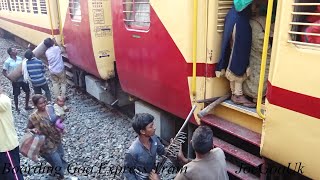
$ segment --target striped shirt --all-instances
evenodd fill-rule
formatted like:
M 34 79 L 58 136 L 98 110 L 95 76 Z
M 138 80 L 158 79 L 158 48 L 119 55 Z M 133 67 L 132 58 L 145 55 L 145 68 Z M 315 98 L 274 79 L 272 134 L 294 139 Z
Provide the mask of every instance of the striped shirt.
M 27 70 L 29 74 L 29 76 L 33 86 L 36 87 L 38 87 L 46 84 L 47 83 L 45 77 L 44 73 L 45 73 L 44 65 L 43 65 L 42 61 L 34 57 L 32 59 L 27 61 Z

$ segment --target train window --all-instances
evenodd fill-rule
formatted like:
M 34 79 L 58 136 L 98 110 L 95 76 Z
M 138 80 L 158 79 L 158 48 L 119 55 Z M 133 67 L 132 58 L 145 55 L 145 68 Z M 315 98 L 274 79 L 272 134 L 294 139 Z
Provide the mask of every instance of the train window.
M 233 4 L 233 0 L 218 0 L 218 9 L 217 14 L 218 12 L 217 25 L 217 31 L 220 33 L 222 33 L 224 29 L 224 24 L 225 18 L 229 10 L 232 8 Z
M 9 4 L 11 4 L 10 1 L 11 0 L 7 0 L 6 3 L 6 9 L 10 11 L 11 11 L 11 5 Z
M 8 10 L 7 5 L 7 0 L 3 0 L 2 3 L 2 9 L 4 10 Z
M 40 0 L 40 8 L 41 14 L 47 14 L 46 0 Z
M 11 7 L 12 11 L 15 11 L 15 7 L 14 0 L 10 0 L 12 1 L 9 1 L 9 7 Z
M 69 8 L 70 14 L 72 21 L 81 22 L 81 9 L 80 0 L 70 0 L 69 3 Z
M 20 11 L 19 2 L 18 0 L 15 0 L 16 10 L 19 11 Z
M 31 0 L 26 0 L 25 2 L 26 8 L 26 12 L 29 13 L 30 13 L 30 5 L 29 1 Z
M 123 0 L 123 4 L 124 22 L 127 27 L 131 29 L 144 30 L 148 30 L 150 26 L 150 4 L 149 0 Z
M 319 0 L 295 0 L 292 5 L 293 5 L 293 13 L 292 11 L 293 19 L 291 23 L 290 21 L 291 29 L 289 32 L 291 38 L 288 42 L 298 45 L 303 45 L 316 47 L 320 47 L 320 5 Z
M 38 14 L 38 7 L 37 0 L 32 0 L 33 12 L 34 14 Z
M 20 0 L 20 2 L 21 12 L 25 12 L 24 4 L 24 0 Z

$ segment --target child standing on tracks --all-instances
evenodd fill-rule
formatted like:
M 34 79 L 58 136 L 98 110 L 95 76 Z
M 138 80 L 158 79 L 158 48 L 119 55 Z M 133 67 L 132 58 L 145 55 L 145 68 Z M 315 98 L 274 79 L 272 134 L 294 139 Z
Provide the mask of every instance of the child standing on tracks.
M 48 38 L 44 40 L 44 45 L 48 48 L 45 53 L 46 56 L 48 60 L 49 65 L 49 69 L 52 81 L 53 87 L 53 91 L 54 95 L 56 98 L 61 95 L 61 96 L 66 97 L 66 83 L 67 85 L 66 79 L 66 75 L 64 67 L 64 63 L 61 54 L 62 52 L 59 46 L 58 47 L 56 43 L 53 39 Z M 60 94 L 60 90 L 61 88 L 61 92 Z

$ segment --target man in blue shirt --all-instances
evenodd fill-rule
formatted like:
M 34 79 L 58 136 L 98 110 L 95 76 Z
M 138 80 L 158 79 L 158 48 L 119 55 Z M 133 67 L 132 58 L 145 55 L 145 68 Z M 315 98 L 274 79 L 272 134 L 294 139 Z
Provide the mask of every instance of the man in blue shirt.
M 25 54 L 25 58 L 28 59 L 26 63 L 27 69 L 35 94 L 42 94 L 42 90 L 46 91 L 45 92 L 46 97 L 48 101 L 51 101 L 51 95 L 47 81 L 45 77 L 45 71 L 44 66 L 42 61 L 36 58 L 31 50 L 27 50 Z
M 13 91 L 15 106 L 17 112 L 20 112 L 18 105 L 18 96 L 19 96 L 21 92 L 21 87 L 25 94 L 26 94 L 25 99 L 26 105 L 25 103 L 25 108 L 26 110 L 30 110 L 32 109 L 29 105 L 30 91 L 29 84 L 24 82 L 23 80 L 23 76 L 21 74 L 21 76 L 17 81 L 13 82 L 12 83 Z M 9 79 L 7 76 L 17 68 L 22 62 L 22 58 L 18 56 L 17 57 L 17 52 L 15 48 L 8 48 L 7 53 L 8 53 L 10 57 L 4 62 L 3 67 L 3 75 Z
M 132 126 L 134 130 L 138 135 L 137 139 L 133 142 L 129 148 L 127 153 L 125 154 L 124 167 L 124 176 L 126 180 L 140 180 L 140 179 L 144 180 L 148 179 L 149 174 L 152 170 L 156 170 L 156 155 L 163 155 L 167 152 L 165 148 L 155 134 L 156 128 L 154 124 L 154 118 L 152 115 L 145 113 L 139 113 L 141 114 L 136 114 L 133 120 Z M 178 154 L 178 158 L 181 162 L 181 158 Z M 179 154 L 183 152 L 181 151 Z

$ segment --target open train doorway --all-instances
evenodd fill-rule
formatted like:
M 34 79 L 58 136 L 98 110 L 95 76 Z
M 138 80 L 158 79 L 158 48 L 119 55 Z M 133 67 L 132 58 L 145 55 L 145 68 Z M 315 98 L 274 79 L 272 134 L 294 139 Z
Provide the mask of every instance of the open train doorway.
M 256 110 L 261 67 L 263 49 L 265 38 L 268 0 L 254 0 L 250 5 L 246 7 L 241 11 L 237 10 L 237 4 L 233 4 L 233 8 L 226 13 L 228 19 L 224 19 L 224 36 L 227 31 L 233 32 L 229 41 L 225 42 L 225 37 L 222 38 L 220 58 L 218 64 L 218 70 L 216 70 L 216 75 L 219 70 L 220 62 L 223 56 L 223 53 L 228 53 L 223 51 L 224 47 L 228 46 L 230 50 L 230 58 L 223 58 L 230 60 L 225 65 L 224 75 L 229 82 L 229 86 L 231 91 L 231 98 L 223 102 L 222 105 L 226 106 L 235 110 L 251 114 L 256 117 L 259 117 Z M 271 24 L 266 53 L 266 58 L 265 75 L 263 79 L 262 97 L 262 111 L 264 111 L 264 105 L 267 89 L 269 70 L 270 65 L 275 22 L 276 18 L 277 0 L 274 0 L 273 3 L 271 19 Z M 237 11 L 242 17 L 244 13 L 248 14 L 249 24 L 248 28 L 243 28 L 240 33 L 240 27 L 238 30 L 239 35 L 236 35 L 236 28 L 229 31 L 226 23 L 233 21 L 228 14 L 231 14 L 230 11 Z M 246 61 L 243 66 L 244 73 L 239 73 L 231 69 L 232 61 L 239 51 L 246 51 L 247 53 L 238 53 L 238 55 L 245 56 Z M 241 38 L 246 36 L 251 37 L 251 42 L 246 42 L 242 45 Z M 231 43 L 225 46 L 224 43 Z M 239 63 L 233 63 L 238 65 L 239 67 Z

